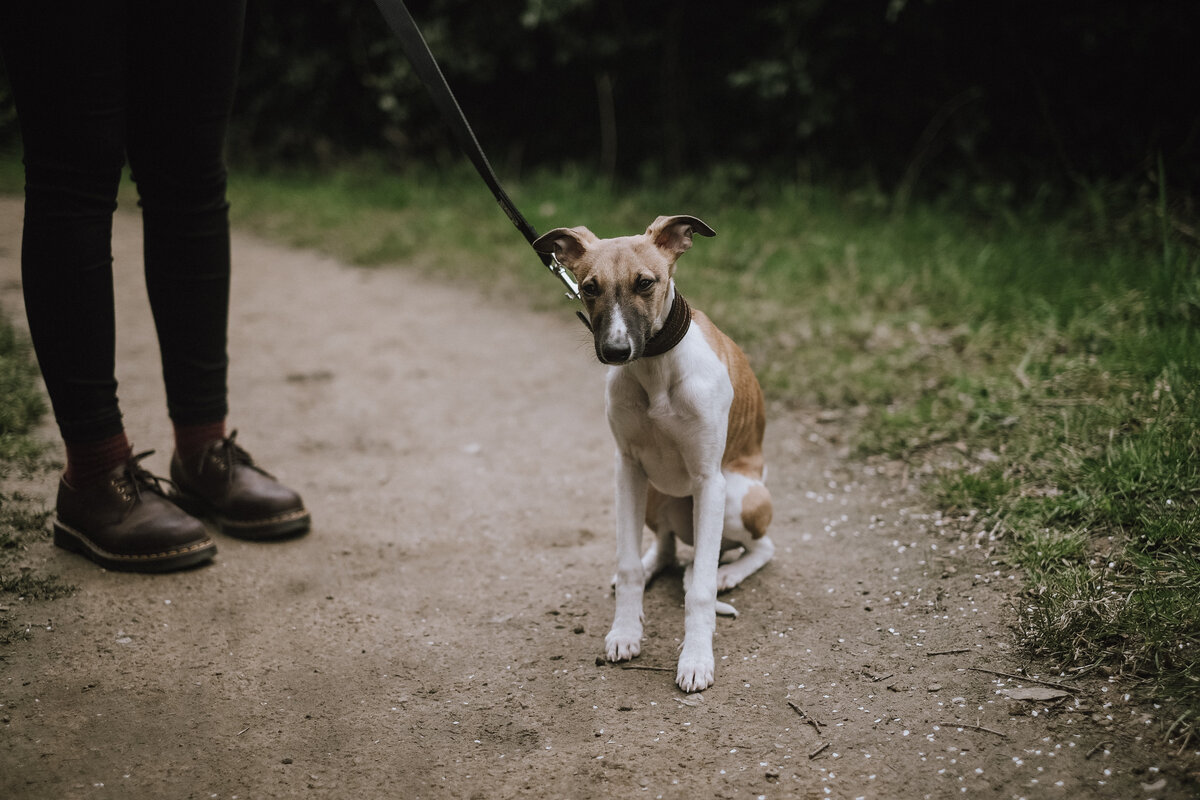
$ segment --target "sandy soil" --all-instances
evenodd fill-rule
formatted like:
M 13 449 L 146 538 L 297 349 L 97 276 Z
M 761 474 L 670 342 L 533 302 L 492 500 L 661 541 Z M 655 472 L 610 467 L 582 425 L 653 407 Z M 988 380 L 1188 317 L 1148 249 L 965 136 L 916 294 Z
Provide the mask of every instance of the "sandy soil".
M 316 521 L 310 537 L 284 544 L 252 544 L 221 537 L 215 564 L 182 575 L 142 576 L 107 572 L 44 541 L 28 561 L 81 587 L 75 596 L 54 602 L 0 601 L 32 630 L 29 639 L 0 648 L 0 798 L 585 798 L 1192 797 L 1200 757 L 1163 744 L 1167 720 L 1128 702 L 1119 683 L 1073 682 L 1021 661 L 1010 628 L 1018 581 L 995 560 L 985 531 L 929 512 L 899 465 L 863 465 L 840 454 L 838 424 L 771 408 L 767 444 L 779 552 L 772 564 L 728 595 L 742 616 L 718 621 L 716 686 L 687 697 L 672 684 L 682 622 L 680 575 L 666 575 L 647 591 L 647 640 L 632 669 L 599 662 L 612 607 L 611 444 L 602 412 L 603 371 L 569 308 L 541 315 L 396 269 L 362 270 L 239 234 L 231 331 L 233 428 L 259 461 L 303 493 Z M 141 285 L 139 218 L 121 213 L 116 226 L 121 396 L 135 448 L 159 448 L 150 466 L 164 472 L 170 448 L 156 344 Z M 0 301 L 19 320 L 20 204 L 0 199 Z M 1044 685 L 995 675 L 976 668 L 1069 683 L 1069 697 L 1015 701 L 1001 692 Z M 33 486 L 50 503 L 55 477 Z

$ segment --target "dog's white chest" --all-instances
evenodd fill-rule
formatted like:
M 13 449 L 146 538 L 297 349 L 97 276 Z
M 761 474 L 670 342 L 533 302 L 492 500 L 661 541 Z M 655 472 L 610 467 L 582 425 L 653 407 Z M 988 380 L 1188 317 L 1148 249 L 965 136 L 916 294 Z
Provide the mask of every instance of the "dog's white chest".
M 638 462 L 643 468 L 651 482 L 662 492 L 676 496 L 685 496 L 694 492 L 693 476 L 684 453 L 690 448 L 686 440 L 681 440 L 681 426 L 672 423 L 679 418 L 672 416 L 664 397 L 648 403 L 619 403 L 612 406 L 609 419 L 619 448 Z
M 609 422 L 619 449 L 639 463 L 653 485 L 665 494 L 681 497 L 693 494 L 701 480 L 719 470 L 725 443 L 729 407 L 733 392 L 727 371 L 701 337 L 690 333 L 676 350 L 650 364 L 639 363 L 613 369 L 609 377 L 606 396 Z

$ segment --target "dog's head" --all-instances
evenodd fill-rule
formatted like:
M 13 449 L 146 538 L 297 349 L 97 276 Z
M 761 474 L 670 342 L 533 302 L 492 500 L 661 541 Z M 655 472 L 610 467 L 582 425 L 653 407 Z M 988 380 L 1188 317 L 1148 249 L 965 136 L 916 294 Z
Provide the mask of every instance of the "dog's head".
M 618 365 L 634 361 L 642 355 L 646 343 L 663 325 L 670 310 L 672 282 L 677 259 L 692 246 L 694 234 L 715 237 L 715 232 L 695 216 L 659 216 L 643 234 L 602 240 L 585 227 L 557 228 L 538 238 L 532 245 L 538 252 L 552 255 L 575 276 L 591 324 L 597 356 L 602 363 Z

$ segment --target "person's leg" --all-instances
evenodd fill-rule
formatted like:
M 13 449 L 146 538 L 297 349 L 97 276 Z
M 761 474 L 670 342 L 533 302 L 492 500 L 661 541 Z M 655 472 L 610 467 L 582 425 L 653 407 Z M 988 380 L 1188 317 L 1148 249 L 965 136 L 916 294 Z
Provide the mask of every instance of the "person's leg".
M 236 79 L 245 7 L 244 0 L 213 0 L 175 4 L 137 0 L 130 64 L 135 81 L 131 91 L 129 158 L 143 208 L 147 284 L 158 333 L 170 416 L 175 427 L 176 449 L 170 471 L 188 509 L 210 516 L 225 533 L 248 539 L 277 539 L 307 532 L 311 521 L 300 497 L 261 469 L 224 429 L 227 412 L 227 332 L 230 274 L 230 253 L 224 146 Z
M 125 8 L 113 3 L 69 2 L 65 3 L 5 3 L 0 10 L 0 41 L 18 111 L 24 149 L 26 196 L 22 254 L 22 281 L 31 337 L 68 455 L 68 474 L 76 483 L 91 480 L 127 459 L 131 452 L 124 435 L 116 394 L 111 227 L 125 151 Z
M 138 466 L 124 433 L 114 379 L 115 339 L 111 244 L 112 216 L 127 145 L 128 11 L 124 2 L 65 1 L 53 3 L 0 3 L 0 39 L 20 121 L 26 165 L 26 206 L 22 253 L 22 280 L 31 336 L 59 427 L 67 448 L 68 468 L 59 485 L 53 541 L 111 569 L 166 572 L 211 560 L 216 548 L 202 524 L 175 506 L 156 478 Z
M 223 436 L 227 410 L 227 329 L 230 271 L 230 250 L 224 152 L 227 125 L 234 95 L 245 8 L 245 0 L 218 0 L 166 4 L 153 0 L 135 0 L 131 23 L 129 159 L 143 209 L 146 281 L 159 339 L 169 412 L 177 432 L 177 448 L 192 452 Z

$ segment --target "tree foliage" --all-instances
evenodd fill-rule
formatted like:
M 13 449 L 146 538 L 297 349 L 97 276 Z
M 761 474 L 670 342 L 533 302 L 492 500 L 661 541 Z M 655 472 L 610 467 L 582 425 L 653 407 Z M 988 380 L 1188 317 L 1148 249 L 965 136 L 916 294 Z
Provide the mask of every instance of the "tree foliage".
M 1200 26 L 1200 4 L 1192 0 L 1092 0 L 1086 3 L 1058 0 L 771 0 L 742 4 L 704 0 L 412 0 L 408 2 L 483 144 L 502 171 L 572 160 L 617 173 L 677 173 L 704 163 L 740 164 L 751 176 L 765 170 L 866 177 L 903 194 L 966 179 L 1024 185 L 1104 180 L 1137 181 L 1154 172 L 1160 156 L 1175 187 L 1200 185 L 1200 63 L 1191 40 Z M 450 139 L 372 2 L 250 0 L 233 153 L 246 158 L 311 162 L 371 151 L 409 160 L 452 151 Z M 0 129 L 14 130 L 11 119 L 0 91 Z

